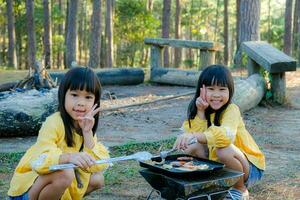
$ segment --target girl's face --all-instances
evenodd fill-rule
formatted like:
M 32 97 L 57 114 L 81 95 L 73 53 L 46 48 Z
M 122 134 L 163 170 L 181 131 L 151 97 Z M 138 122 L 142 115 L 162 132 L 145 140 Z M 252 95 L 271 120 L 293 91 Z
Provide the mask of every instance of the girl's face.
M 219 109 L 228 102 L 229 98 L 229 91 L 228 87 L 218 86 L 219 85 L 214 85 L 212 86 L 206 86 L 206 100 L 210 106 L 213 110 L 217 110 Z
M 65 109 L 66 111 L 71 117 L 74 120 L 75 124 L 74 124 L 76 127 L 77 121 L 79 116 L 82 117 L 86 115 L 86 113 L 90 111 L 94 104 L 95 100 L 95 96 L 93 93 L 85 91 L 86 90 L 71 90 L 69 89 L 66 94 L 65 97 Z

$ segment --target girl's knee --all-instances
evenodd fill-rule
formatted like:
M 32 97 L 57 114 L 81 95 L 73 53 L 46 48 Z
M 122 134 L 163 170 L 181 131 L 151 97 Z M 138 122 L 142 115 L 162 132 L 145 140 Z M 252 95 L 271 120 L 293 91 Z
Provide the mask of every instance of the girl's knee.
M 61 186 L 62 187 L 66 187 L 66 188 L 70 186 L 75 177 L 75 174 L 73 169 L 67 169 L 65 170 L 59 171 L 59 175 L 58 173 L 57 176 L 60 177 L 56 179 L 55 184 L 57 184 Z
M 230 147 L 226 147 L 222 148 L 217 148 L 216 151 L 217 156 L 220 161 L 223 162 L 231 158 L 233 155 L 230 150 Z
M 102 173 L 95 173 L 91 175 L 90 182 L 89 181 L 90 188 L 91 186 L 94 190 L 103 188 L 104 186 L 104 177 Z

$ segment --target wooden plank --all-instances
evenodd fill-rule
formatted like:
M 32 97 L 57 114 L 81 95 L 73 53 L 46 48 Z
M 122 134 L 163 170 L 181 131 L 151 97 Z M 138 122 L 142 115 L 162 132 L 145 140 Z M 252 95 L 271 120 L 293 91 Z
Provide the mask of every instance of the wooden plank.
M 222 49 L 223 47 L 224 46 L 220 43 L 207 41 L 201 41 L 185 40 L 175 39 L 157 38 L 145 38 L 144 41 L 145 44 L 159 46 L 164 47 L 162 46 L 167 46 L 183 48 L 190 48 L 208 50 L 212 50 L 217 51 Z
M 253 60 L 265 69 L 271 73 L 278 73 L 288 71 L 296 71 L 296 60 L 285 54 L 281 51 L 275 48 L 266 42 L 260 41 L 250 41 L 246 42 L 243 42 L 242 45 L 243 51 Z

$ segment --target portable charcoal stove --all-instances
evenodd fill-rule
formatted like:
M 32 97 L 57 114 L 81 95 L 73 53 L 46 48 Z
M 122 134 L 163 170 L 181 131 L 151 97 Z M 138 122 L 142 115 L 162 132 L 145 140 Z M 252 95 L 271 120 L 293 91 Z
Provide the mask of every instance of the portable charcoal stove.
M 239 179 L 243 174 L 242 172 L 235 171 L 225 168 L 223 164 L 208 160 L 194 157 L 194 161 L 207 164 L 210 167 L 206 170 L 186 171 L 177 171 L 173 169 L 165 169 L 160 166 L 156 166 L 155 164 L 148 163 L 141 161 L 139 165 L 145 168 L 139 171 L 139 172 L 152 187 L 153 188 L 149 195 L 148 195 L 147 199 L 151 199 L 154 192 L 158 193 L 160 197 L 169 200 L 208 200 L 220 200 L 224 198 L 228 191 Z M 179 154 L 181 155 L 174 155 L 166 157 L 166 164 L 177 159 L 177 157 L 188 156 L 190 155 Z M 159 161 L 162 159 L 159 157 L 155 157 L 151 159 L 154 161 Z

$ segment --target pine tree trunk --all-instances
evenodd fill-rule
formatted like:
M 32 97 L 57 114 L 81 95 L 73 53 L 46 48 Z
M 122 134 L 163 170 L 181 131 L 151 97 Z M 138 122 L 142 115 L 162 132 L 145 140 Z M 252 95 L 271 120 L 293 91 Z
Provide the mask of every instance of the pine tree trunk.
M 229 35 L 228 18 L 228 0 L 224 0 L 224 64 L 227 65 L 229 64 L 229 59 L 230 61 L 229 54 Z
M 63 70 L 64 68 L 63 61 L 62 63 L 63 59 L 63 56 L 64 54 L 62 50 L 64 48 L 59 48 L 58 52 L 57 53 L 57 68 L 58 68 Z M 60 23 L 58 26 L 58 35 L 62 36 L 64 31 L 64 27 L 63 23 Z M 64 12 L 64 11 L 63 7 L 64 8 L 62 0 L 58 0 L 58 4 L 59 10 L 60 12 Z M 60 45 L 61 47 L 61 44 Z
M 181 9 L 180 0 L 176 0 L 176 5 L 175 22 L 175 39 L 180 39 L 181 35 Z M 182 52 L 181 48 L 175 48 L 174 59 L 174 64 L 177 69 L 179 67 L 181 62 Z
M 171 0 L 164 0 L 163 3 L 163 10 L 162 27 L 162 38 L 169 38 L 170 27 L 170 23 L 171 5 Z M 167 47 L 165 47 L 164 50 L 164 57 L 163 61 L 164 67 L 168 67 L 169 65 L 169 51 Z
M 47 0 L 43 0 L 44 16 L 44 49 L 45 63 L 45 67 L 48 68 L 53 68 L 52 63 L 52 38 L 51 19 L 51 3 Z
M 34 13 L 34 0 L 26 0 L 26 15 L 27 19 L 26 20 L 27 24 L 28 38 L 28 43 L 27 41 L 28 47 L 28 66 L 33 69 L 36 59 L 36 49 L 35 32 Z
M 90 53 L 88 66 L 92 68 L 100 68 L 100 60 L 101 40 L 101 1 L 99 0 L 94 0 L 93 3 L 93 10 L 91 22 L 91 32 L 90 45 L 90 49 L 89 51 Z
M 108 68 L 112 68 L 113 66 L 113 26 L 112 22 L 113 16 L 113 0 L 107 0 L 106 3 L 106 31 L 105 29 L 107 41 L 106 44 L 107 51 L 106 56 L 106 67 Z
M 238 35 L 238 44 L 236 55 L 235 53 L 234 63 L 236 67 L 240 67 L 243 66 L 242 60 L 241 43 L 245 41 L 255 41 L 260 40 L 259 22 L 260 20 L 260 0 L 242 1 L 244 0 L 240 1 L 239 0 L 239 4 L 238 17 L 239 15 L 238 23 L 238 27 L 239 27 L 237 31 Z
M 81 1 L 79 2 L 80 4 L 79 18 L 78 33 L 78 62 L 81 66 L 82 65 L 83 55 L 84 50 L 83 46 L 84 42 L 84 34 L 83 25 L 85 18 L 86 13 L 85 10 L 85 5 L 86 1 Z
M 67 26 L 66 47 L 66 67 L 69 68 L 71 67 L 71 63 L 75 61 L 76 63 L 76 59 L 77 41 L 76 42 L 77 34 L 77 20 L 78 4 L 78 0 L 72 0 L 69 2 L 67 22 Z
M 293 56 L 297 58 L 298 46 L 298 39 L 299 35 L 297 34 L 298 32 L 298 22 L 300 15 L 300 0 L 295 0 L 294 12 L 293 23 L 293 51 L 292 49 L 293 53 Z
M 292 6 L 293 0 L 286 0 L 285 17 L 284 37 L 284 42 L 283 53 L 284 51 L 287 55 L 291 55 L 292 45 Z
M 7 14 L 7 19 L 8 37 L 8 43 L 9 41 L 8 48 L 8 52 L 7 56 L 8 60 L 8 66 L 13 68 L 18 69 L 16 53 L 15 42 L 15 22 L 13 10 L 13 1 L 11 0 L 6 0 Z

